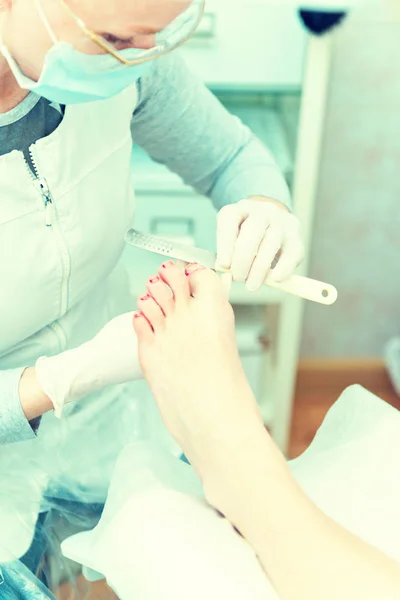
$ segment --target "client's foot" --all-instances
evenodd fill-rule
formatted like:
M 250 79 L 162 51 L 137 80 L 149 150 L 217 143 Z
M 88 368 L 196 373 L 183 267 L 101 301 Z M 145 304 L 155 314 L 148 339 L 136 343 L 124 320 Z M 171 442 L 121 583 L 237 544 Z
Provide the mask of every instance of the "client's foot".
M 134 326 L 139 342 L 139 358 L 143 372 L 155 397 L 165 423 L 191 461 L 201 472 L 201 463 L 212 458 L 209 454 L 222 447 L 228 448 L 245 443 L 254 430 L 260 430 L 261 419 L 255 400 L 245 376 L 239 357 L 235 336 L 233 311 L 227 300 L 218 277 L 214 272 L 195 265 L 188 266 L 185 273 L 170 261 L 160 267 L 158 275 L 151 277 L 147 284 L 147 292 L 138 302 L 139 312 L 135 314 Z

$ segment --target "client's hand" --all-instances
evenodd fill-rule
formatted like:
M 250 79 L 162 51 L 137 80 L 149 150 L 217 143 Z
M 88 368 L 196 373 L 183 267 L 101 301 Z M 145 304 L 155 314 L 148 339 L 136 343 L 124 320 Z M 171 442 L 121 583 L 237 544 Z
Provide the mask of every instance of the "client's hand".
M 50 358 L 44 357 L 39 359 L 36 364 L 36 379 L 42 389 L 54 406 L 56 415 L 60 417 L 65 404 L 110 385 L 127 382 L 141 377 L 141 371 L 138 361 L 137 338 L 132 327 L 132 321 L 133 313 L 127 313 L 113 319 L 90 341 L 76 348 Z

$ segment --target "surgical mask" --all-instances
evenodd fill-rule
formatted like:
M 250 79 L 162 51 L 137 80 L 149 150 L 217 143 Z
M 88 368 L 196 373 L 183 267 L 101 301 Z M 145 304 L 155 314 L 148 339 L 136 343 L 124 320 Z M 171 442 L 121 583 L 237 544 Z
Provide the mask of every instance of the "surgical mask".
M 154 58 L 176 47 L 185 41 L 196 30 L 204 11 L 204 0 L 191 0 L 190 6 L 162 31 L 157 34 L 157 44 L 149 51 L 138 48 L 127 48 L 118 52 L 119 60 L 112 53 L 100 54 L 86 54 L 77 50 L 71 45 L 58 39 L 44 11 L 40 0 L 34 0 L 37 11 L 53 43 L 52 48 L 46 53 L 43 70 L 37 83 L 24 74 L 14 58 L 0 38 L 0 51 L 7 61 L 20 87 L 31 91 L 54 102 L 65 105 L 104 100 L 117 94 L 136 82 L 152 68 Z M 91 33 L 80 19 L 65 5 L 81 29 L 91 37 Z M 125 64 L 121 58 L 135 64 Z
M 90 102 L 107 99 L 121 92 L 126 88 L 138 81 L 152 66 L 152 60 L 131 66 L 119 65 L 111 55 L 90 55 L 79 52 L 68 43 L 57 41 L 46 55 L 43 70 L 37 83 L 24 74 L 0 38 L 0 50 L 7 61 L 19 85 L 23 89 L 29 90 L 51 101 L 64 105 Z M 132 57 L 132 49 L 128 49 L 129 56 Z

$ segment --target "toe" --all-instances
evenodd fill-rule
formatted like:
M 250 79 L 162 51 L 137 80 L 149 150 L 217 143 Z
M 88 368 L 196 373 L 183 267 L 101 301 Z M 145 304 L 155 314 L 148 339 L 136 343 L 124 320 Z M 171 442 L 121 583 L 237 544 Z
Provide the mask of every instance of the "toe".
M 174 306 L 174 300 L 172 295 L 171 288 L 157 275 L 153 275 L 148 281 L 146 285 L 147 291 L 152 297 L 161 309 L 164 315 L 167 316 L 172 313 Z
M 171 261 L 162 264 L 159 270 L 159 276 L 169 286 L 172 291 L 174 299 L 176 303 L 187 303 L 190 298 L 190 292 L 188 279 L 185 275 L 184 271 Z
M 150 324 L 142 313 L 138 311 L 133 314 L 133 326 L 136 334 L 138 338 L 139 342 L 147 342 L 153 340 L 154 334 L 152 328 Z
M 197 264 L 191 264 L 186 267 L 187 279 L 189 283 L 190 295 L 196 298 L 208 298 L 213 302 L 219 299 L 226 300 L 226 293 L 217 274 L 213 271 L 205 268 Z
M 156 331 L 164 326 L 165 322 L 165 317 L 161 309 L 155 300 L 148 294 L 147 294 L 138 299 L 137 304 L 139 310 L 146 318 L 152 327 L 154 331 Z

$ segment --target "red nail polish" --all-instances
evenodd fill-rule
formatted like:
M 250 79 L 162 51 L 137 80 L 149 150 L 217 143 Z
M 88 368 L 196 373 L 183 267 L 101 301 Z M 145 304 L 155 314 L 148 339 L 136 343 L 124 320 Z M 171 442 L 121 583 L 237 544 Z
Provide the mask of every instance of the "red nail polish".
M 186 276 L 190 276 L 192 274 L 196 272 L 204 269 L 205 267 L 202 266 L 198 263 L 190 263 L 184 271 Z
M 184 273 L 185 273 L 186 276 L 189 276 L 191 273 L 192 272 L 188 270 L 191 269 L 191 270 L 198 265 L 196 264 L 198 263 L 189 263 L 185 269 Z
M 170 260 L 162 264 L 162 267 L 165 268 L 172 266 L 175 264 L 172 260 Z
M 152 284 L 156 283 L 160 281 L 160 278 L 157 276 L 154 277 L 150 279 L 149 280 L 150 283 Z
M 140 312 L 136 312 L 133 314 L 133 318 L 136 319 L 141 317 L 142 315 L 142 313 Z
M 150 296 L 147 294 L 139 299 L 142 301 L 149 299 Z

